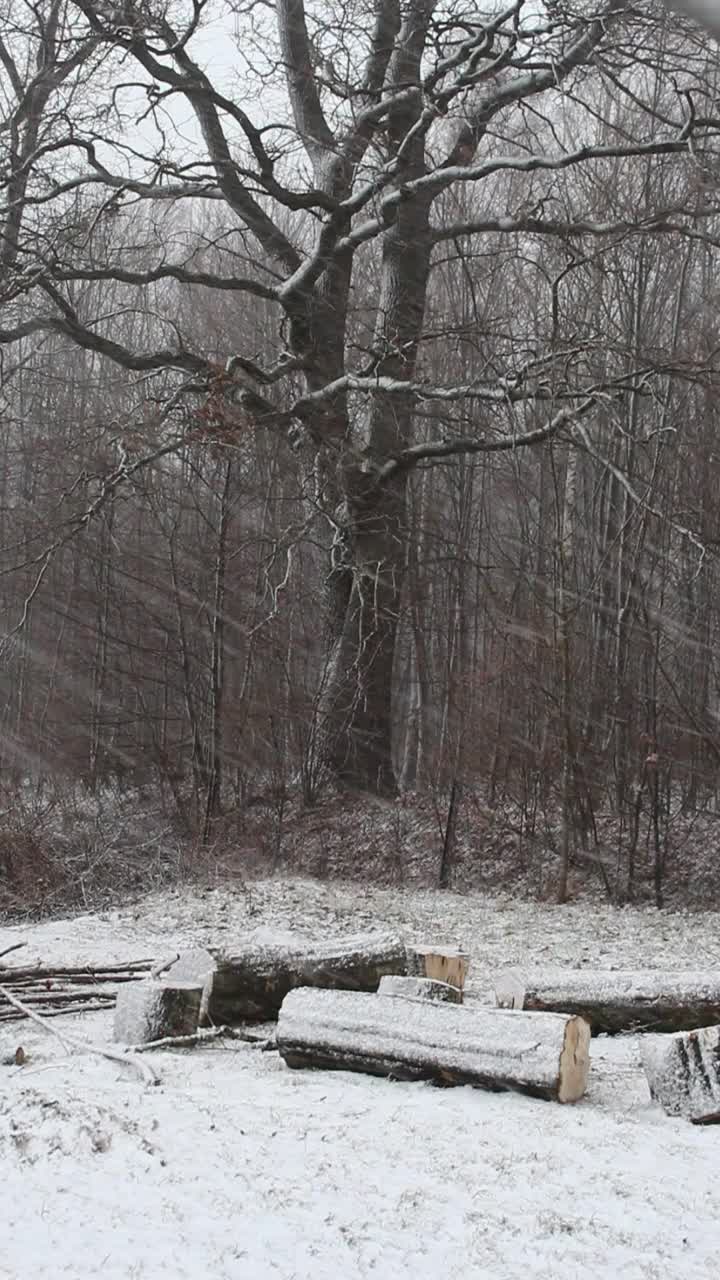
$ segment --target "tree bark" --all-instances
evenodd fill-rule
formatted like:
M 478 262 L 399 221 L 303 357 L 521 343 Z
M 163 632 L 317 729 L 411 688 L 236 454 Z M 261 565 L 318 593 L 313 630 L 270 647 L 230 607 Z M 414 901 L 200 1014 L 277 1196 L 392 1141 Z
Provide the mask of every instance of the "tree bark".
M 393 795 L 396 789 L 392 750 L 393 669 L 403 572 L 405 480 L 380 490 L 373 475 L 356 469 L 345 476 L 348 529 L 346 544 L 349 566 L 350 584 L 341 624 L 332 648 L 323 712 L 327 730 L 327 761 L 336 777 L 362 789 L 381 795 Z
M 310 1067 L 355 1071 L 406 1080 L 428 1079 L 443 1084 L 470 1085 L 491 1090 L 516 1090 L 536 1097 L 563 1102 L 577 1101 L 585 1091 L 589 1065 L 589 1026 L 581 1019 L 558 1015 L 526 1015 L 486 1009 L 471 1010 L 421 1001 L 403 1003 L 396 999 L 357 993 L 301 990 L 291 993 L 282 1004 L 276 1038 L 281 1056 L 291 1068 Z

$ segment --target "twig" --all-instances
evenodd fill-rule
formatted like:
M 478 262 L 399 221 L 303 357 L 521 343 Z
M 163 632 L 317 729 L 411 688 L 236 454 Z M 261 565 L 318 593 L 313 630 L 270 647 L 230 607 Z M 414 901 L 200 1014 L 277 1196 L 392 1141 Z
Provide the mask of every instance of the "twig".
M 173 965 L 180 957 L 180 953 L 176 952 L 172 956 L 157 964 L 150 970 L 150 977 L 154 979 L 159 977 Z
M 0 994 L 13 1006 L 51 1035 L 55 1036 L 68 1053 L 72 1048 L 83 1053 L 93 1054 L 135 1069 L 139 1072 L 145 1083 L 155 1085 L 161 1083 L 158 1075 L 144 1063 L 136 1060 L 132 1054 L 93 1045 L 58 1031 L 40 1016 L 18 999 L 5 987 L 0 985 Z
M 80 1014 L 97 1011 L 102 1011 L 112 1007 L 115 997 L 113 996 L 101 1001 L 98 997 L 95 1001 L 88 1000 L 81 1003 L 54 1006 L 43 1009 L 43 1018 Z M 16 1011 L 0 1008 L 0 1024 L 21 1019 L 24 1015 Z
M 13 944 L 2 951 L 0 951 L 0 958 L 4 957 L 12 952 L 21 948 L 27 945 L 26 941 L 22 941 Z

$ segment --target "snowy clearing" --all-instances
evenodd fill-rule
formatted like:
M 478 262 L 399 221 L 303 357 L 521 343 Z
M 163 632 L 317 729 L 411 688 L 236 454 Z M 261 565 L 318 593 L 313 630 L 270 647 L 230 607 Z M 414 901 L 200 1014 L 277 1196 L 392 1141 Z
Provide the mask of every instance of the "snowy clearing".
M 332 1280 L 369 1277 L 435 1280 L 442 1274 L 492 1280 L 569 1275 L 700 1280 L 715 1273 L 720 1221 L 720 1131 L 667 1118 L 649 1099 L 634 1037 L 593 1040 L 589 1095 L 573 1108 L 513 1095 L 399 1083 L 345 1073 L 291 1072 L 275 1055 L 238 1042 L 152 1055 L 163 1085 L 149 1090 L 117 1064 L 90 1056 L 67 1056 L 58 1041 L 19 1021 L 0 1028 L 0 1058 L 22 1044 L 30 1058 L 23 1068 L 0 1066 L 0 1126 L 5 1232 L 0 1268 L 3 1279 L 103 1276 L 107 1279 Z M 0 950 L 24 938 L 29 944 L 12 962 L 161 958 L 183 947 L 299 931 L 315 937 L 374 928 L 400 928 L 411 941 L 444 940 L 462 945 L 473 957 L 468 992 L 486 999 L 493 973 L 509 964 L 594 965 L 601 967 L 720 967 L 719 917 L 577 906 L 549 907 L 482 897 L 266 880 L 243 888 L 165 894 L 116 912 L 0 930 Z M 100 1042 L 109 1040 L 113 1014 L 106 1012 L 53 1020 L 54 1027 Z

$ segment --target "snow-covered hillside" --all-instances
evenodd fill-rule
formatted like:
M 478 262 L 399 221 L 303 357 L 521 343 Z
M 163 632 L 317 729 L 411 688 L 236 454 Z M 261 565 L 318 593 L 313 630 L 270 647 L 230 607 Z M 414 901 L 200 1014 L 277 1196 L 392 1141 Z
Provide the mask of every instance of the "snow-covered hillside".
M 25 1022 L 0 1023 L 0 1058 L 22 1044 L 30 1058 L 23 1068 L 0 1066 L 0 1142 L 4 1228 L 0 1275 L 9 1280 L 101 1276 L 108 1280 L 362 1280 L 434 1280 L 443 1275 L 471 1280 L 509 1280 L 579 1274 L 628 1280 L 700 1280 L 715 1273 L 720 1216 L 720 1133 L 668 1118 L 650 1102 L 634 1037 L 595 1040 L 588 1098 L 571 1108 L 511 1095 L 398 1083 L 342 1073 L 290 1072 L 276 1055 L 236 1042 L 153 1056 L 163 1084 L 150 1090 L 116 1064 L 90 1056 L 67 1057 L 59 1044 Z M 123 911 L 0 931 L 0 950 L 24 938 L 23 961 L 160 958 L 189 943 L 220 942 L 298 930 L 314 937 L 391 925 L 413 940 L 458 942 L 472 955 L 470 991 L 483 998 L 494 970 L 511 962 L 627 967 L 717 967 L 720 963 L 718 917 L 577 906 L 559 908 L 426 892 L 378 891 L 294 881 L 266 881 L 243 888 L 156 896 Z M 104 1012 L 55 1021 L 54 1026 L 99 1042 L 110 1040 L 111 1014 Z

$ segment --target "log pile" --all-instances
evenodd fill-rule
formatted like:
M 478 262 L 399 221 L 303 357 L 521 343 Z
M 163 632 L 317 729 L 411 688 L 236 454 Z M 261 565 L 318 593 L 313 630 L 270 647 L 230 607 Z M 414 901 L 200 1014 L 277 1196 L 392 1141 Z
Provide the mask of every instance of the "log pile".
M 15 995 L 26 1006 L 46 1017 L 85 1012 L 113 1007 L 121 985 L 143 978 L 152 970 L 152 960 L 139 960 L 130 962 L 93 966 L 53 966 L 33 965 L 0 967 L 0 985 Z M 24 1018 L 26 1015 L 15 1008 L 0 993 L 0 1022 Z
M 301 989 L 291 992 L 283 1003 L 278 1021 L 277 1044 L 281 1055 L 290 1068 L 310 1067 L 354 1071 L 405 1080 L 432 1080 L 442 1084 L 469 1085 L 495 1091 L 516 1090 L 535 1097 L 562 1102 L 575 1102 L 585 1091 L 589 1067 L 590 1028 L 582 1019 L 554 1014 L 528 1014 L 462 1006 L 425 1000 L 405 1000 L 400 1014 L 398 998 L 354 992 Z
M 502 972 L 494 982 L 497 1007 L 540 1012 L 561 1012 L 580 1016 L 590 1023 L 594 1033 L 687 1031 L 720 1023 L 720 973 L 684 971 L 551 971 L 514 969 Z
M 150 959 L 102 965 L 58 966 L 0 964 L 0 1022 L 25 1016 L 43 1025 L 45 1017 L 115 1007 L 115 1038 L 138 1050 L 193 1045 L 226 1035 L 257 1042 L 257 1032 L 237 1029 L 237 1023 L 278 1020 L 277 1038 L 260 1038 L 261 1047 L 277 1047 L 288 1066 L 358 1071 L 387 1077 L 517 1091 L 558 1102 L 573 1102 L 584 1095 L 588 1073 L 590 1033 L 642 1032 L 640 1052 L 651 1095 L 671 1116 L 681 1116 L 696 1124 L 720 1123 L 720 975 L 705 972 L 505 970 L 495 981 L 496 1009 L 461 1005 L 469 959 L 460 950 L 440 946 L 408 948 L 400 937 L 390 934 L 344 938 L 322 942 L 254 943 L 236 950 L 194 949 L 155 965 Z M 131 1062 L 127 1054 L 101 1049 L 112 1061 Z M 20 1066 L 25 1058 L 21 1048 L 3 1061 Z M 0 960 L 22 944 L 15 944 L 0 953 Z

